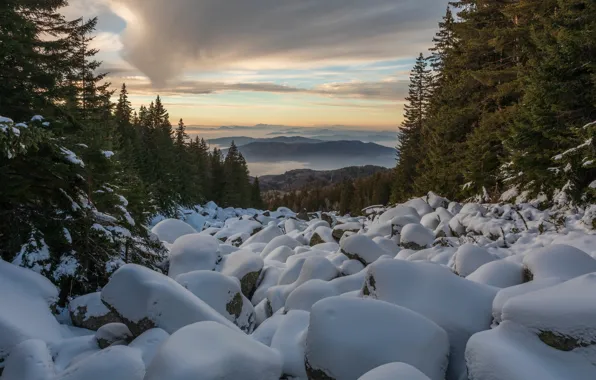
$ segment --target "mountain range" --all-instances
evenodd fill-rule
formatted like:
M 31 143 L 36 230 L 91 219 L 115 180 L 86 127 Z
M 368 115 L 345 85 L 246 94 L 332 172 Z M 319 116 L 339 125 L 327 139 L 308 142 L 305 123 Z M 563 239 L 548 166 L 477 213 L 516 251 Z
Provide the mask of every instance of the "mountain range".
M 380 172 L 391 170 L 384 167 L 369 165 L 365 166 L 357 166 L 347 167 L 335 170 L 326 170 L 320 171 L 308 169 L 299 169 L 288 171 L 283 174 L 277 175 L 266 175 L 259 177 L 260 186 L 262 191 L 269 191 L 273 190 L 284 191 L 290 191 L 302 189 L 307 186 L 325 186 L 339 183 L 346 179 L 355 179 L 367 177 Z

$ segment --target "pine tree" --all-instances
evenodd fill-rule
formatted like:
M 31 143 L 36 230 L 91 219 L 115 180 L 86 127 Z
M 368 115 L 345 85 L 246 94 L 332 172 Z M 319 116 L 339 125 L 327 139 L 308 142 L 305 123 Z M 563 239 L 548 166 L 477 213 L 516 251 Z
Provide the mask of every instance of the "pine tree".
M 421 148 L 422 138 L 422 132 L 428 110 L 431 95 L 432 81 L 431 71 L 427 69 L 427 62 L 422 54 L 420 54 L 412 71 L 410 78 L 409 94 L 406 98 L 407 103 L 404 108 L 405 110 L 405 119 L 398 134 L 399 144 L 396 149 L 398 162 L 395 170 L 394 183 L 392 193 L 392 198 L 395 202 L 400 201 L 405 201 L 413 192 L 412 180 L 417 177 L 417 167 L 422 154 Z
M 429 49 L 431 51 L 431 55 L 428 60 L 434 73 L 433 84 L 435 86 L 439 86 L 442 80 L 442 77 L 444 73 L 445 62 L 448 58 L 448 56 L 455 45 L 456 41 L 455 40 L 454 26 L 455 22 L 451 8 L 448 6 L 445 15 L 439 25 L 439 30 L 433 39 L 433 47 Z
M 217 148 L 214 148 L 210 156 L 211 185 L 210 199 L 218 204 L 222 204 L 225 184 L 225 177 L 221 151 Z
M 263 200 L 261 194 L 261 192 L 258 175 L 254 180 L 252 185 L 251 192 L 251 207 L 258 209 L 262 209 L 264 205 Z
M 223 198 L 222 201 L 225 206 L 240 207 L 248 207 L 250 200 L 250 185 L 247 165 L 244 158 L 233 141 L 232 141 L 223 164 L 224 178 Z
M 342 182 L 341 186 L 341 190 L 339 202 L 339 210 L 340 214 L 344 215 L 350 213 L 352 204 L 354 199 L 355 192 L 354 183 L 350 180 L 347 179 Z
M 201 195 L 196 194 L 197 189 L 193 185 L 191 158 L 187 144 L 188 134 L 187 136 L 185 124 L 181 118 L 178 125 L 174 133 L 174 139 L 175 161 L 174 167 L 170 169 L 174 172 L 175 189 L 181 204 L 187 206 L 191 206 L 195 197 L 199 196 Z

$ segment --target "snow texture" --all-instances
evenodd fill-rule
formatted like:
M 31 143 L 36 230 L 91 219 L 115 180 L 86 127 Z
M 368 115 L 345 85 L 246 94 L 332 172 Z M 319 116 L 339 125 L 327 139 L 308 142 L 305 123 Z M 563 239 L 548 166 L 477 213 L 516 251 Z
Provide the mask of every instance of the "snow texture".
M 372 370 L 362 376 L 357 380 L 430 380 L 427 376 L 414 367 L 404 363 L 395 362 L 383 365 Z
M 158 236 L 160 240 L 173 244 L 175 240 L 184 235 L 196 233 L 197 231 L 192 227 L 188 224 L 180 220 L 176 219 L 166 219 L 161 221 L 151 229 L 151 232 Z
M 214 270 L 218 261 L 220 260 L 219 252 L 219 243 L 214 237 L 202 235 L 197 233 L 193 233 L 182 236 L 176 240 L 170 249 L 170 264 L 168 274 L 170 277 L 175 278 L 181 274 L 197 270 Z

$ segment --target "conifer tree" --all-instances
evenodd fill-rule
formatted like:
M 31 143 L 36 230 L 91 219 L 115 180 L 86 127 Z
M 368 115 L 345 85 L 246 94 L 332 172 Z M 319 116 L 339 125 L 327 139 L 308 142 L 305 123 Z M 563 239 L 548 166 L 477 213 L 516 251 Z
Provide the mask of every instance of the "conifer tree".
M 250 202 L 250 187 L 247 164 L 244 158 L 233 141 L 232 141 L 223 164 L 224 178 L 223 200 L 223 204 L 227 206 L 244 207 L 248 207 Z
M 398 161 L 395 173 L 392 198 L 395 202 L 400 201 L 405 201 L 413 192 L 412 181 L 417 175 L 417 167 L 423 152 L 421 151 L 422 137 L 422 132 L 428 110 L 432 86 L 432 77 L 430 72 L 427 68 L 427 62 L 423 55 L 420 54 L 412 71 L 410 78 L 409 94 L 406 98 L 404 121 L 398 135 L 399 141 L 398 147 L 396 148 Z
M 258 175 L 254 180 L 252 185 L 251 192 L 251 207 L 258 209 L 262 209 L 264 205 L 263 204 L 263 198 L 262 200 L 260 185 Z

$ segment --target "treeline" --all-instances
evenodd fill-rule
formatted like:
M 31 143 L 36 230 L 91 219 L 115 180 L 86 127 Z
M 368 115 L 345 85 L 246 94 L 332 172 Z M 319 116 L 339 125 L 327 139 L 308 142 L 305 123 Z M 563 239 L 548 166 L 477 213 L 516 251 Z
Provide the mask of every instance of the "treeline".
M 314 212 L 319 211 L 338 211 L 342 214 L 360 215 L 362 209 L 371 205 L 387 204 L 390 199 L 393 176 L 391 171 L 377 173 L 371 176 L 357 179 L 346 179 L 340 183 L 326 186 L 306 186 L 302 189 L 288 192 L 271 191 L 264 193 L 263 197 L 266 204 L 266 208 L 274 210 L 282 206 L 288 207 L 296 211 Z
M 59 305 L 64 305 L 70 296 L 92 292 L 104 285 L 111 273 L 124 263 L 136 263 L 160 270 L 165 258 L 164 248 L 146 228 L 147 223 L 155 214 L 174 215 L 179 205 L 190 206 L 211 198 L 223 205 L 244 206 L 260 206 L 258 183 L 251 185 L 245 160 L 233 144 L 224 158 L 219 150 L 209 151 L 204 139 L 188 139 L 182 120 L 174 131 L 171 125 L 168 114 L 159 97 L 150 106 L 133 111 L 124 85 L 117 104 L 110 102 L 113 94 L 103 74 L 97 74 L 101 64 L 94 59 L 97 51 L 88 47 L 97 20 L 67 20 L 58 10 L 67 4 L 65 0 L 38 1 L 6 0 L 0 2 L 0 179 L 0 257 L 43 274 L 61 288 Z
M 440 25 L 429 57 L 420 55 L 413 70 L 398 149 L 399 161 L 396 168 L 391 200 L 397 202 L 432 190 L 452 199 L 462 199 L 478 195 L 485 200 L 497 200 L 507 190 L 508 195 L 527 200 L 537 197 L 553 200 L 563 194 L 573 201 L 594 201 L 596 193 L 596 151 L 595 126 L 586 124 L 596 120 L 596 3 L 590 0 L 531 0 L 525 1 L 463 0 L 451 3 Z M 568 154 L 578 147 L 582 147 L 581 154 Z

